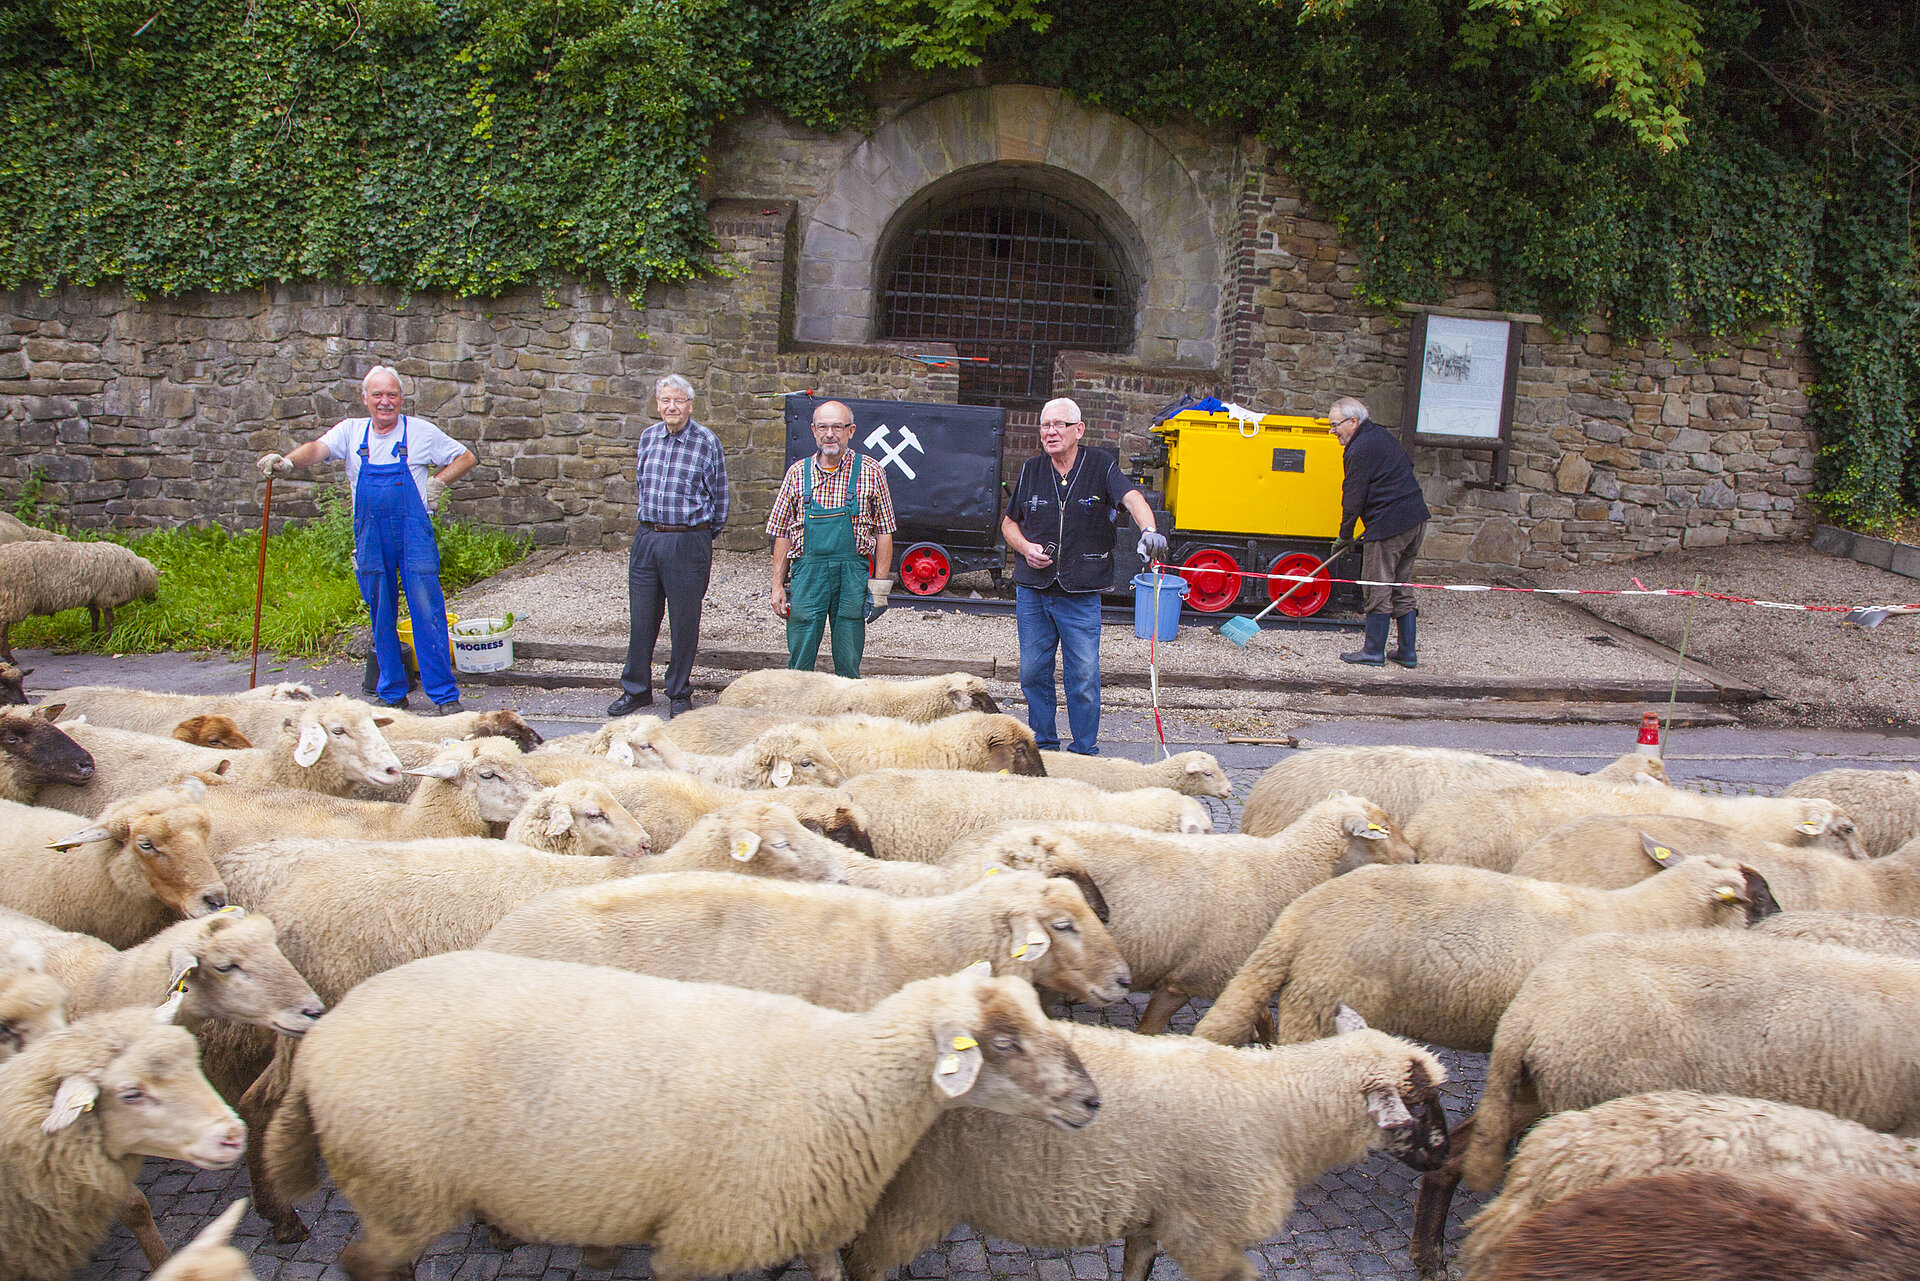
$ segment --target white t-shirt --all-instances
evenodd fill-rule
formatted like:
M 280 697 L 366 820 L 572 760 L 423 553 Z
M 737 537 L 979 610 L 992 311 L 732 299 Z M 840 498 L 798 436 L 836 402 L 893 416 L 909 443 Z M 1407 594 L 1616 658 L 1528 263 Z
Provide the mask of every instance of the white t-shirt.
M 321 438 L 331 460 L 344 461 L 350 492 L 356 483 L 361 460 L 358 451 L 364 435 L 367 441 L 369 460 L 374 466 L 395 462 L 395 452 L 402 435 L 400 425 L 383 437 L 378 431 L 369 431 L 369 418 L 348 418 L 337 424 Z M 466 453 L 466 447 L 449 437 L 428 420 L 406 415 L 404 421 L 409 468 L 425 502 L 424 483 L 429 475 L 429 468 L 449 464 Z

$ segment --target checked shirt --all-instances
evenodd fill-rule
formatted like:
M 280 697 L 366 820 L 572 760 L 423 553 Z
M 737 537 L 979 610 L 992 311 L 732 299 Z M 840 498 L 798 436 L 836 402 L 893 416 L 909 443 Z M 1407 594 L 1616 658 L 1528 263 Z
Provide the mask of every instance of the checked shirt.
M 897 528 L 889 491 L 881 467 L 870 457 L 862 457 L 858 485 L 858 506 L 853 519 L 856 547 L 860 554 L 870 557 L 876 552 L 878 532 L 892 532 Z M 803 549 L 804 519 L 800 493 L 805 459 L 792 465 L 784 477 L 765 528 L 770 537 L 787 537 L 791 542 L 789 558 L 797 558 Z M 825 471 L 815 457 L 813 499 L 820 506 L 832 509 L 846 503 L 847 477 L 851 469 L 848 461 L 832 472 Z
M 657 421 L 640 433 L 636 474 L 637 517 L 640 522 L 679 525 L 710 525 L 717 535 L 725 525 L 729 509 L 729 494 L 722 447 L 715 433 L 692 420 L 677 436 Z

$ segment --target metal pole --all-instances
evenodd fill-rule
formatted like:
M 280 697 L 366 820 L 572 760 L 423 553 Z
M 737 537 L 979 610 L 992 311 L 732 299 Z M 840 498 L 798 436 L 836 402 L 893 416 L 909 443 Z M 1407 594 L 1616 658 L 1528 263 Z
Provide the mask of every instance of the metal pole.
M 1697 604 L 1703 577 L 1697 574 L 1693 594 L 1690 600 L 1676 661 L 1676 665 L 1665 722 L 1661 735 L 1663 756 L 1670 731 L 1671 720 L 1677 699 L 1677 688 L 1684 663 L 1694 609 Z
M 256 584 L 256 601 L 252 632 L 249 690 L 256 688 L 259 638 L 263 604 L 264 581 L 273 476 L 267 475 L 258 552 Z

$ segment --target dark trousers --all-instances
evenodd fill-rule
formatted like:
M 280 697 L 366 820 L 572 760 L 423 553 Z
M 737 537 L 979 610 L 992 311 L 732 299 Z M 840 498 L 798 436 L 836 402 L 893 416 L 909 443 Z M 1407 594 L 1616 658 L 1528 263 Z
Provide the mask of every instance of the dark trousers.
M 1390 538 L 1363 542 L 1363 563 L 1362 578 L 1375 582 L 1407 582 L 1410 578 L 1424 538 L 1425 526 L 1424 521 L 1410 530 Z M 1417 609 L 1414 589 L 1407 587 L 1369 587 L 1364 587 L 1364 612 L 1368 614 L 1390 614 L 1397 619 Z
M 630 639 L 620 685 L 630 694 L 650 695 L 652 659 L 664 612 L 669 624 L 670 650 L 663 690 L 669 699 L 691 699 L 691 672 L 697 651 L 703 601 L 711 576 L 713 535 L 703 531 L 672 533 L 641 529 L 632 544 L 629 569 Z

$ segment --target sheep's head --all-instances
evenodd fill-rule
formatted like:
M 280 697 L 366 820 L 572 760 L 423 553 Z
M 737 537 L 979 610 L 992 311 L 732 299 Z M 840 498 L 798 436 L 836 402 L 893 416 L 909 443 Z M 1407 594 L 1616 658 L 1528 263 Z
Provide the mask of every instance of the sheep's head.
M 973 713 L 956 720 L 936 722 L 936 726 L 955 725 L 955 729 L 943 732 L 968 734 L 978 743 L 983 760 L 980 766 L 985 772 L 1037 776 L 1046 776 L 1045 765 L 1032 730 L 1010 715 Z
M 999 714 L 1001 710 L 997 702 L 988 691 L 984 681 L 980 677 L 964 673 L 951 673 L 942 678 L 947 696 L 953 707 L 953 714 L 974 711 L 990 714 Z
M 1819 798 L 1793 798 L 1797 815 L 1790 843 L 1807 847 L 1827 849 L 1844 857 L 1865 859 L 1869 857 L 1852 818 L 1835 801 Z
M 1177 762 L 1180 773 L 1176 789 L 1189 795 L 1231 799 L 1234 793 L 1234 786 L 1213 755 L 1203 751 L 1190 751 L 1173 756 L 1172 761 Z
M 1207 834 L 1212 832 L 1213 827 L 1211 815 L 1204 805 L 1191 796 L 1180 796 L 1178 811 L 1178 831 L 1183 834 Z
M 480 820 L 489 823 L 511 823 L 540 790 L 540 785 L 520 759 L 520 750 L 509 742 L 498 739 L 476 739 L 447 744 L 425 765 L 404 773 L 451 786 L 468 795 Z
M 1446 1079 L 1445 1069 L 1429 1052 L 1408 1042 L 1370 1029 L 1359 1012 L 1341 1003 L 1334 1013 L 1336 1036 L 1346 1043 L 1341 1048 L 1362 1058 L 1362 1091 L 1366 1110 L 1378 1133 L 1378 1147 L 1419 1172 L 1442 1168 L 1450 1151 L 1449 1126 L 1438 1088 Z
M 1078 1130 L 1094 1120 L 1101 1104 L 1098 1090 L 1062 1029 L 1070 1025 L 1053 1023 L 1044 1016 L 1031 984 L 1019 978 L 990 976 L 979 965 L 954 975 L 920 980 L 881 1003 L 901 1002 L 906 1008 L 935 1008 L 927 1059 L 932 1083 L 947 1106 L 974 1106 L 1005 1114 L 1046 1121 L 1063 1130 Z
M 197 1043 L 183 1028 L 156 1022 L 150 1010 L 134 1007 L 91 1016 L 25 1052 L 44 1061 L 61 1082 L 41 1123 L 42 1132 L 57 1135 L 91 1111 L 107 1156 L 116 1160 L 134 1156 L 187 1161 L 206 1169 L 229 1167 L 244 1154 L 246 1128 L 200 1074 Z
M 24 678 L 32 673 L 32 669 L 22 669 L 11 662 L 0 660 L 0 705 L 13 704 L 24 705 L 28 702 L 24 689 Z
M 514 709 L 498 709 L 477 714 L 470 738 L 499 737 L 512 741 L 523 752 L 532 752 L 545 739 Z
M 235 698 L 251 700 L 312 701 L 317 697 L 312 686 L 297 682 L 278 682 L 233 694 Z
M 227 891 L 207 851 L 211 817 L 205 805 L 206 785 L 192 776 L 175 784 L 120 801 L 110 807 L 94 823 L 50 844 L 58 850 L 102 842 L 115 848 L 104 850 L 109 876 L 120 890 L 135 894 L 146 893 L 186 917 L 202 917 L 227 906 Z
M 245 1254 L 227 1244 L 245 1211 L 249 1201 L 243 1197 L 232 1205 L 151 1275 L 148 1281 L 256 1281 Z
M 650 713 L 615 719 L 600 728 L 590 741 L 589 754 L 605 756 L 615 763 L 641 769 L 686 772 L 688 765 L 684 754 L 666 735 L 665 722 Z
M 1648 785 L 1653 786 L 1665 786 L 1669 784 L 1668 774 L 1661 758 L 1637 752 L 1623 755 L 1590 776 L 1593 780 L 1618 786 Z
M 1300 820 L 1304 822 L 1331 822 L 1346 835 L 1346 848 L 1342 857 L 1329 873 L 1336 876 L 1368 864 L 1409 864 L 1417 862 L 1417 853 L 1395 826 L 1384 809 L 1368 800 L 1337 790 Z
M 325 1011 L 324 1004 L 278 949 L 275 927 L 269 919 L 232 906 L 208 917 L 174 926 L 164 933 L 169 945 L 171 989 L 180 995 L 179 1013 L 188 1019 L 250 1024 L 293 1037 L 302 1036 Z
M 513 820 L 506 838 L 551 852 L 595 856 L 636 857 L 650 853 L 653 846 L 646 832 L 603 783 L 588 779 L 574 779 L 536 793 Z
M 403 781 L 402 764 L 379 730 L 381 725 L 391 723 L 391 718 L 377 717 L 367 705 L 340 695 L 306 705 L 283 721 L 281 750 L 290 752 L 295 763 L 303 769 L 311 768 L 325 755 L 349 781 L 376 786 L 391 786 Z
M 254 746 L 231 717 L 221 714 L 198 714 L 180 721 L 172 730 L 172 737 L 194 745 L 222 750 L 248 750 Z
M 704 817 L 682 841 L 696 843 L 723 839 L 732 871 L 776 879 L 845 884 L 849 880 L 833 843 L 801 825 L 793 810 L 780 802 L 756 800 L 736 803 Z
M 1721 856 L 1684 857 L 1642 833 L 1643 850 L 1663 869 L 1656 877 L 1679 878 L 1693 887 L 1704 917 L 1700 924 L 1725 928 L 1746 929 L 1781 911 L 1764 876 L 1751 867 Z
M 95 766 L 91 754 L 55 724 L 65 707 L 64 703 L 32 709 L 0 708 L 0 753 L 12 758 L 15 768 L 30 789 L 46 784 L 85 785 L 93 775 Z
M 754 784 L 761 787 L 784 788 L 792 784 L 827 787 L 839 786 L 845 776 L 827 748 L 825 741 L 816 729 L 800 725 L 777 726 L 762 733 L 744 749 L 752 766 Z
M 982 901 L 995 921 L 998 935 L 988 960 L 995 974 L 1014 974 L 1067 995 L 1071 1001 L 1104 1004 L 1124 998 L 1132 978 L 1113 941 L 1075 882 L 1063 877 L 1047 877 L 1035 872 L 1007 872 L 985 877 L 961 893 Z
M 780 801 L 791 809 L 803 827 L 834 842 L 872 857 L 874 852 L 871 836 L 871 820 L 864 809 L 843 792 L 822 788 L 801 788 L 796 786 L 781 790 Z
M 46 955 L 44 946 L 37 939 L 18 939 L 0 958 L 0 1064 L 42 1036 L 65 1027 L 65 989 L 61 983 L 45 973 Z

